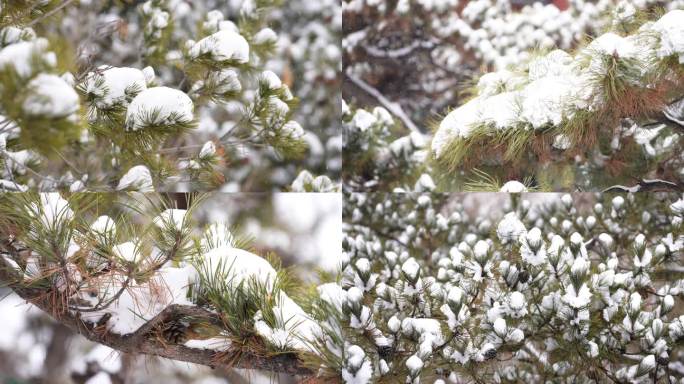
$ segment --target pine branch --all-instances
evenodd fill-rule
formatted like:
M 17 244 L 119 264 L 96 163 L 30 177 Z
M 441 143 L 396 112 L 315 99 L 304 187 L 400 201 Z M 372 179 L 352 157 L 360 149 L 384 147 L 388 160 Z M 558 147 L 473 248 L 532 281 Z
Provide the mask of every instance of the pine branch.
M 21 277 L 12 272 L 13 268 L 4 257 L 0 257 L 0 280 L 6 283 L 17 295 L 51 315 L 57 321 L 82 335 L 88 339 L 125 353 L 150 355 L 208 366 L 214 368 L 220 367 L 231 368 L 252 369 L 306 376 L 311 375 L 311 371 L 303 366 L 295 354 L 289 353 L 266 356 L 242 350 L 238 351 L 217 352 L 211 350 L 190 348 L 183 345 L 164 343 L 153 337 L 153 332 L 166 324 L 187 316 L 217 324 L 222 324 L 217 314 L 195 306 L 181 305 L 170 305 L 133 333 L 122 335 L 111 333 L 105 333 L 97 329 L 97 325 L 84 322 L 79 318 L 78 313 L 74 314 L 50 298 L 43 289 L 20 286 L 17 282 L 21 281 Z M 5 234 L 1 234 L 0 253 L 7 254 L 14 258 L 19 258 L 19 248 L 10 242 Z

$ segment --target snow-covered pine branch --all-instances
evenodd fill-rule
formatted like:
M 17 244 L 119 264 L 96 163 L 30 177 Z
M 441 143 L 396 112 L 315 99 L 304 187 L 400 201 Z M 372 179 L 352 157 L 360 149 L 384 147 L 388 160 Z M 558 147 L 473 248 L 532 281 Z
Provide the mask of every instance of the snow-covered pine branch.
M 342 113 L 344 140 L 343 144 L 344 152 L 349 155 L 345 157 L 345 170 L 344 175 L 345 187 L 354 191 L 415 191 L 422 192 L 431 191 L 436 188 L 430 174 L 430 168 L 425 166 L 428 153 L 424 136 L 418 132 L 413 132 L 405 136 L 393 139 L 393 135 L 397 125 L 393 116 L 384 107 L 376 107 L 370 112 L 364 109 L 352 109 L 342 99 Z
M 682 112 L 682 30 L 684 11 L 673 10 L 652 21 L 603 34 L 573 54 L 558 49 L 532 59 L 529 63 L 514 68 L 487 73 L 479 79 L 472 99 L 449 113 L 440 123 L 432 140 L 431 151 L 443 174 L 475 166 L 490 167 L 494 164 L 527 164 L 522 158 L 533 156 L 538 162 L 556 156 L 571 159 L 581 156 L 579 161 L 587 163 L 585 173 L 600 171 L 603 176 L 607 166 L 613 174 L 636 172 L 639 165 L 655 160 L 673 182 L 681 186 L 682 157 L 676 155 L 680 150 L 682 128 L 677 122 Z M 611 179 L 594 180 L 590 187 L 610 186 Z M 674 120 L 662 117 L 667 110 L 676 116 Z M 645 177 L 652 171 L 646 167 L 638 171 Z M 626 162 L 626 169 L 619 169 L 619 162 Z M 534 176 L 522 170 L 524 176 Z
M 684 200 L 677 194 L 586 195 L 511 195 L 487 194 L 459 197 L 440 194 L 396 194 L 390 195 L 346 193 L 343 273 L 339 284 L 328 287 L 329 297 L 335 297 L 338 315 L 336 344 L 320 346 L 324 366 L 334 367 L 345 383 L 397 382 L 503 383 L 556 381 L 566 383 L 616 382 L 623 383 L 679 382 L 682 378 L 683 340 L 681 302 L 684 292 L 681 270 L 683 243 Z M 489 210 L 478 207 L 484 201 Z
M 142 184 L 147 189 L 202 189 L 218 187 L 230 180 L 230 189 L 240 189 L 242 183 L 261 190 L 272 189 L 271 184 L 287 188 L 301 170 L 296 163 L 322 172 L 326 167 L 321 165 L 326 151 L 316 134 L 308 131 L 294 118 L 299 100 L 290 92 L 291 78 L 281 79 L 273 70 L 290 77 L 287 68 L 278 67 L 286 54 L 278 44 L 290 43 L 267 25 L 273 22 L 270 14 L 282 6 L 279 1 L 246 2 L 241 9 L 208 1 L 192 11 L 184 1 L 150 0 L 137 7 L 113 4 L 74 3 L 65 5 L 40 22 L 40 38 L 24 19 L 11 19 L 11 25 L 0 30 L 0 85 L 3 97 L 0 101 L 0 136 L 2 140 L 2 189 L 20 189 L 28 188 L 86 190 L 132 189 Z M 75 18 L 83 19 L 80 11 L 98 22 L 84 28 L 74 25 Z M 333 139 L 328 145 L 331 153 L 339 151 Z M 312 73 L 328 63 L 315 62 Z M 339 164 L 330 163 L 334 172 L 339 172 Z M 65 26 L 52 23 L 59 16 Z M 132 182 L 133 173 L 145 177 Z M 306 159 L 301 159 L 312 144 Z M 145 167 L 143 172 L 131 171 Z
M 313 344 L 324 335 L 320 324 L 327 324 L 327 313 L 320 310 L 321 302 L 316 293 L 306 293 L 294 285 L 292 274 L 281 268 L 274 257 L 263 258 L 249 250 L 251 242 L 220 221 L 199 229 L 192 216 L 202 198 L 190 199 L 188 210 L 174 208 L 154 194 L 120 194 L 113 198 L 105 194 L 73 194 L 65 198 L 57 193 L 0 195 L 0 279 L 22 297 L 86 337 L 120 351 L 135 354 L 148 354 L 215 367 L 236 367 L 310 376 L 316 373 L 315 367 L 309 364 L 315 351 Z

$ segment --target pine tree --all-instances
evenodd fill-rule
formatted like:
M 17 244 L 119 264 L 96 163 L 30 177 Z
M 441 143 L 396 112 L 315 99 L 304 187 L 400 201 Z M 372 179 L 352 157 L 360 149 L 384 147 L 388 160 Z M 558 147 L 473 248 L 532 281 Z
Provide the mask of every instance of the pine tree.
M 325 320 L 323 312 L 310 313 L 320 305 L 314 288 L 306 290 L 288 269 L 281 268 L 276 255 L 257 256 L 250 240 L 229 224 L 216 221 L 200 228 L 194 218 L 195 209 L 205 200 L 203 196 L 189 195 L 187 209 L 176 208 L 172 198 L 153 194 L 77 193 L 63 196 L 58 193 L 26 193 L 0 195 L 1 280 L 20 296 L 87 338 L 124 353 L 153 355 L 215 367 L 258 369 L 310 377 L 317 370 L 307 363 L 313 353 L 312 343 L 321 332 L 319 322 Z
M 337 300 L 338 317 L 330 332 L 338 334 L 333 345 L 321 343 L 321 359 L 332 377 L 341 374 L 345 383 L 424 382 L 481 383 L 550 382 L 566 383 L 615 382 L 677 382 L 683 373 L 675 368 L 682 357 L 681 307 L 682 291 L 682 209 L 684 200 L 673 194 L 587 195 L 556 195 L 542 203 L 533 195 L 479 195 L 482 201 L 497 201 L 486 215 L 478 207 L 474 213 L 455 195 L 431 194 L 346 194 L 344 251 L 346 256 L 340 281 L 329 295 Z
M 113 2 L 106 4 L 46 3 L 47 8 L 37 7 L 26 13 L 19 2 L 2 8 L 4 28 L 0 29 L 0 86 L 2 90 L 0 140 L 2 189 L 23 190 L 30 188 L 80 190 L 139 190 L 212 189 L 230 182 L 236 188 L 271 189 L 288 187 L 296 177 L 299 163 L 324 169 L 306 153 L 311 135 L 294 118 L 299 102 L 285 81 L 268 69 L 278 59 L 278 34 L 268 27 L 271 15 L 282 6 L 279 1 L 258 1 L 251 8 L 248 3 L 229 17 L 219 9 L 206 9 L 203 13 L 189 12 L 185 3 L 162 0 L 150 0 L 135 6 Z M 80 12 L 88 13 L 94 21 L 98 14 L 116 15 L 115 21 L 86 28 L 68 27 Z M 291 174 L 290 179 L 278 180 L 268 174 Z M 143 45 L 135 47 L 137 37 Z M 66 30 L 69 36 L 60 36 Z

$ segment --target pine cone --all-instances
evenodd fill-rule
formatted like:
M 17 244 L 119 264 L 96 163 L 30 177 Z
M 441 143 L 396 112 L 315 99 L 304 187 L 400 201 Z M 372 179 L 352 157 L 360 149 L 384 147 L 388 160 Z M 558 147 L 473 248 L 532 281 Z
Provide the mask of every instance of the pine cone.
M 179 321 L 175 321 L 170 323 L 165 324 L 162 334 L 163 338 L 167 341 L 176 344 L 182 344 L 188 340 L 188 331 L 189 325 L 187 322 Z

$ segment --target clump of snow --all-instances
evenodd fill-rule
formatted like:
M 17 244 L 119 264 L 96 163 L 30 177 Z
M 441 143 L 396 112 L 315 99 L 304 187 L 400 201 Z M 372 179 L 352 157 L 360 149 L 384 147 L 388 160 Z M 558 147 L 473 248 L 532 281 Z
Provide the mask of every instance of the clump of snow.
M 145 72 L 135 68 L 125 67 L 117 67 L 101 66 L 95 71 L 89 73 L 83 85 L 86 93 L 96 96 L 95 103 L 98 108 L 108 108 L 117 105 L 127 104 L 127 97 L 133 97 L 132 92 L 140 92 L 145 90 L 150 79 L 149 69 L 146 74 Z M 154 72 L 152 71 L 151 77 L 154 78 Z
M 512 180 L 507 182 L 501 187 L 500 192 L 513 193 L 519 193 L 528 192 L 528 190 L 526 186 L 518 181 L 514 180 Z
M 234 246 L 235 239 L 227 224 L 223 222 L 214 222 L 205 229 L 204 236 L 200 243 L 202 249 L 206 252 L 223 246 L 232 247 Z
M 202 147 L 199 154 L 199 158 L 202 159 L 209 159 L 213 157 L 216 153 L 216 147 L 213 141 L 207 141 Z
M 282 126 L 281 131 L 285 137 L 289 137 L 295 139 L 299 139 L 303 137 L 305 133 L 303 127 L 297 122 L 293 120 L 290 120 Z
M 140 284 L 133 282 L 123 292 L 119 298 L 106 308 L 95 311 L 80 313 L 83 319 L 95 323 L 108 313 L 112 316 L 107 322 L 107 328 L 112 332 L 123 335 L 134 332 L 152 318 L 160 313 L 170 304 L 193 305 L 188 299 L 188 288 L 197 278 L 197 273 L 192 266 L 176 268 L 165 264 L 151 280 Z M 105 274 L 89 282 L 80 295 L 82 300 L 89 302 L 93 305 L 110 300 L 122 287 L 126 278 L 119 274 Z M 120 252 L 131 254 L 131 247 L 127 245 L 120 248 Z M 98 294 L 93 299 L 86 291 L 94 291 Z
M 114 255 L 123 261 L 131 263 L 137 263 L 142 258 L 140 247 L 134 242 L 129 241 L 121 244 L 119 244 L 113 247 L 112 251 Z
M 169 227 L 169 226 L 173 228 L 177 231 L 180 231 L 183 227 L 187 211 L 180 209 L 167 209 L 154 219 L 153 222 L 158 228 L 163 229 Z
M 58 76 L 41 73 L 30 81 L 27 86 L 29 90 L 29 94 L 24 101 L 22 107 L 25 114 L 32 116 L 42 116 L 52 118 L 60 118 L 67 117 L 75 113 L 79 110 L 80 102 L 78 94 L 68 83 Z
M 99 235 L 104 236 L 114 236 L 116 233 L 116 225 L 114 221 L 110 216 L 102 215 L 97 218 L 93 223 L 90 228 L 93 232 Z
M 498 238 L 503 242 L 501 243 L 517 242 L 521 236 L 527 233 L 525 226 L 520 220 L 514 212 L 507 213 L 505 216 L 499 223 L 496 230 Z
M 373 368 L 371 362 L 366 357 L 366 355 L 362 348 L 356 345 L 352 345 L 346 349 L 346 362 L 344 367 L 342 370 L 342 378 L 346 384 L 370 384 L 373 373 Z
M 43 38 L 39 38 L 29 41 L 21 41 L 7 46 L 0 50 L 0 68 L 4 68 L 12 66 L 18 75 L 25 78 L 31 75 L 33 71 L 32 63 L 35 57 L 40 57 L 47 62 L 53 64 L 57 61 L 53 53 L 45 51 L 48 47 L 48 41 Z
M 242 85 L 239 80 L 238 75 L 233 69 L 223 69 L 218 71 L 212 71 L 207 78 L 207 83 L 211 84 L 214 93 L 220 95 L 230 93 L 236 93 L 242 91 Z M 197 87 L 200 88 L 205 84 L 201 81 L 197 83 Z
M 684 64 L 684 10 L 672 10 L 661 17 L 659 20 L 652 24 L 651 29 L 660 34 L 660 43 L 657 52 L 658 58 L 663 58 L 675 55 L 678 56 L 679 64 Z
M 131 168 L 120 180 L 116 189 L 120 191 L 123 190 L 130 190 L 142 192 L 153 192 L 154 190 L 151 173 L 147 167 L 143 165 L 139 165 Z
M 282 88 L 282 82 L 278 76 L 273 72 L 268 70 L 261 73 L 260 77 L 260 81 L 267 85 L 270 90 L 276 90 Z
M 478 125 L 483 99 L 475 98 L 449 113 L 441 122 L 438 129 L 433 138 L 431 147 L 436 157 L 440 157 L 444 149 L 453 139 L 461 137 L 467 137 L 473 125 Z
M 272 29 L 268 28 L 264 28 L 255 34 L 253 38 L 254 44 L 260 45 L 269 43 L 273 43 L 277 41 L 277 35 Z
M 200 40 L 191 47 L 189 51 L 190 58 L 195 59 L 203 55 L 208 55 L 211 60 L 219 62 L 230 61 L 235 61 L 243 65 L 249 61 L 249 45 L 244 37 L 236 32 L 229 30 L 221 30 L 213 34 Z
M 185 124 L 190 123 L 194 118 L 193 114 L 194 106 L 192 100 L 184 92 L 174 89 L 166 87 L 153 87 L 145 90 L 137 95 L 132 101 L 127 111 L 126 118 L 126 129 L 130 131 L 134 131 L 145 128 L 148 125 L 162 125 Z
M 355 113 L 352 119 L 352 124 L 361 131 L 366 131 L 372 126 L 377 123 L 378 119 L 372 114 L 362 109 L 358 109 Z
M 32 203 L 30 214 L 40 221 L 45 228 L 58 228 L 69 223 L 74 217 L 74 212 L 70 207 L 68 201 L 62 198 L 60 194 L 56 192 L 52 192 L 50 193 L 41 193 L 39 197 L 40 201 L 39 204 Z
M 227 246 L 221 246 L 210 251 L 205 254 L 199 264 L 200 273 L 210 272 L 215 276 L 223 276 L 229 286 L 236 288 L 242 283 L 246 284 L 251 281 L 257 281 L 272 290 L 277 274 L 275 269 L 264 259 L 247 251 Z M 268 324 L 264 319 L 260 311 L 254 316 L 255 328 L 260 335 L 276 346 L 282 348 L 292 348 L 308 350 L 310 346 L 304 341 L 321 332 L 317 324 L 284 292 L 280 291 L 273 309 L 276 319 L 276 324 Z
M 582 284 L 579 290 L 576 290 L 573 285 L 568 285 L 565 295 L 563 295 L 562 299 L 565 303 L 574 308 L 579 308 L 586 307 L 590 303 L 592 295 L 590 289 L 586 284 Z

